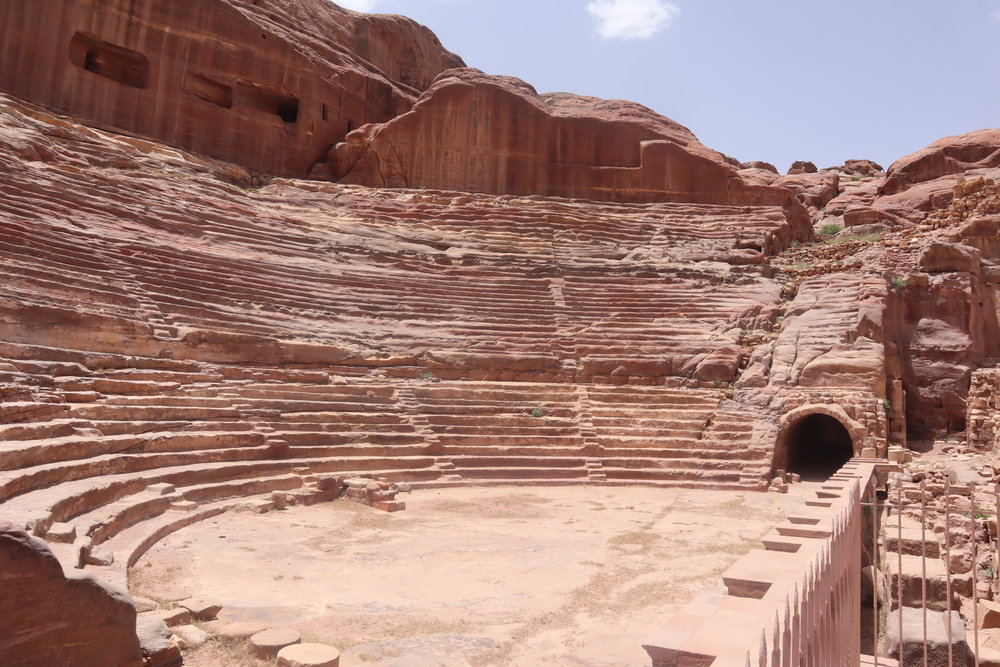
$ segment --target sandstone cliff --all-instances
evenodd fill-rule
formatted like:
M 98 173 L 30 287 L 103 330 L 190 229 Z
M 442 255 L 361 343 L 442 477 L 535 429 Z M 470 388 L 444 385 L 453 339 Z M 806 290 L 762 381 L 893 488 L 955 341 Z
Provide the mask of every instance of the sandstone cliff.
M 373 187 L 417 187 L 497 194 L 533 194 L 606 201 L 639 202 L 665 201 L 741 205 L 777 205 L 801 209 L 785 189 L 747 184 L 722 155 L 703 146 L 689 130 L 637 104 L 557 94 L 539 96 L 529 84 L 511 77 L 489 76 L 470 68 L 444 72 L 409 112 L 387 122 L 358 128 L 330 152 L 330 164 L 314 170 L 314 176 Z
M 40 0 L 26 4 L 17 0 L 1 0 L 0 13 L 0 89 L 105 126 L 215 157 L 267 174 L 304 176 L 348 132 L 364 123 L 385 121 L 407 110 L 438 72 L 463 64 L 459 58 L 443 49 L 434 34 L 404 17 L 363 15 L 344 10 L 325 0 L 260 1 L 200 0 L 178 3 L 167 0 Z

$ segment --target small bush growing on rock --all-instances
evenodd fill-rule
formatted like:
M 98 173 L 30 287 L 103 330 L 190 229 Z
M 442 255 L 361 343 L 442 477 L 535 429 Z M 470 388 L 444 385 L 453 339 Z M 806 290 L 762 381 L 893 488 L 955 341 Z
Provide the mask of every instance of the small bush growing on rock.
M 806 262 L 801 261 L 797 262 L 793 266 L 794 270 L 800 271 L 809 270 L 813 268 L 813 264 Z
M 898 276 L 894 276 L 890 278 L 890 282 L 893 288 L 896 292 L 900 292 L 907 286 L 908 282 L 905 277 Z
M 420 379 L 425 380 L 430 380 L 434 378 L 434 374 L 428 371 L 427 371 L 420 373 Z
M 834 235 L 840 232 L 844 228 L 840 225 L 834 224 L 826 224 L 820 230 L 821 235 Z
M 891 401 L 887 398 L 882 400 L 882 404 L 884 409 L 887 413 L 891 411 L 892 410 L 892 406 Z
M 829 244 L 838 244 L 856 242 L 873 242 L 882 238 L 883 233 L 876 233 L 872 234 L 852 234 L 841 236 L 836 236 L 826 239 L 825 242 Z
M 533 408 L 530 413 L 532 417 L 534 417 L 538 418 L 542 417 L 544 413 L 542 409 L 540 408 Z

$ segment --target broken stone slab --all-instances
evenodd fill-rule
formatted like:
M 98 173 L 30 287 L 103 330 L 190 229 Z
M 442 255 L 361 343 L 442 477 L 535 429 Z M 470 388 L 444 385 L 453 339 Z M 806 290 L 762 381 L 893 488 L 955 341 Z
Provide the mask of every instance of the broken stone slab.
M 163 621 L 169 627 L 190 624 L 192 619 L 190 611 L 182 607 L 170 609 L 155 609 L 151 611 L 140 614 L 141 617 L 157 618 Z
M 957 612 L 946 612 L 902 607 L 902 635 L 900 635 L 900 609 L 890 612 L 886 621 L 885 652 L 891 657 L 897 658 L 900 664 L 923 664 L 924 643 L 924 613 L 927 618 L 927 639 L 926 644 L 929 666 L 934 667 L 945 667 L 950 664 L 965 665 L 971 656 L 966 639 L 964 623 Z M 947 623 L 951 624 L 951 643 L 949 647 Z M 954 659 L 954 663 L 949 663 L 949 648 Z
M 188 610 L 195 619 L 203 621 L 211 620 L 215 619 L 223 607 L 222 605 L 202 599 L 195 598 L 178 603 L 178 607 Z
M 195 648 L 202 645 L 208 640 L 209 636 L 205 631 L 193 625 L 184 625 L 173 628 L 173 633 L 179 646 L 183 649 Z
M 983 629 L 1000 628 L 1000 603 L 988 600 L 980 600 L 979 603 L 978 613 L 980 628 Z
M 257 633 L 264 631 L 267 627 L 264 623 L 250 621 L 244 622 L 234 622 L 226 623 L 215 621 L 204 624 L 204 627 L 213 634 L 219 637 L 233 639 L 246 639 Z
M 149 492 L 160 495 L 169 495 L 177 491 L 174 485 L 166 483 L 155 483 L 146 487 L 146 491 Z
M 139 596 L 132 596 L 133 603 L 138 613 L 152 611 L 158 608 L 158 603 L 151 599 Z
M 161 618 L 144 614 L 140 614 L 136 622 L 136 629 L 142 654 L 144 658 L 144 667 L 165 667 L 183 664 L 180 647 L 177 642 L 173 640 L 173 633 Z
M 261 514 L 267 513 L 273 508 L 273 504 L 271 500 L 251 500 L 239 504 L 236 509 Z
M 339 667 L 340 661 L 340 653 L 337 649 L 324 644 L 312 643 L 300 644 L 285 647 L 278 652 L 277 659 L 277 667 Z
M 107 567 L 113 565 L 115 558 L 112 550 L 102 547 L 98 547 L 81 550 L 81 556 L 82 560 L 85 565 Z
M 900 463 L 904 463 L 910 460 L 910 454 L 907 449 L 900 447 L 890 447 L 888 453 L 887 459 L 891 462 Z
M 170 509 L 180 511 L 192 511 L 197 509 L 198 505 L 195 501 L 181 500 L 171 503 Z
M 273 660 L 281 650 L 288 646 L 300 644 L 302 639 L 301 634 L 295 629 L 269 629 L 255 634 L 250 638 L 251 650 L 256 657 L 263 660 Z
M 73 543 L 76 539 L 77 534 L 75 525 L 57 522 L 51 525 L 46 532 L 44 536 L 47 542 L 65 543 L 69 544 Z
M 271 502 L 275 510 L 280 510 L 286 508 L 288 504 L 288 496 L 285 492 L 276 491 L 271 494 Z
M 373 502 L 373 508 L 379 510 L 387 512 L 394 512 L 401 511 L 406 509 L 406 505 L 404 501 L 394 500 L 378 500 Z

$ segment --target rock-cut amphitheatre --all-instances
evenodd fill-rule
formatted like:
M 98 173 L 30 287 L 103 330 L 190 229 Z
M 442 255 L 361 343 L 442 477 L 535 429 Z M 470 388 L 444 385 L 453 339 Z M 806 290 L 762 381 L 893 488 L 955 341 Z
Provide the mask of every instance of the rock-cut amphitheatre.
M 898 461 L 941 448 L 988 457 L 997 441 L 1000 343 L 1000 131 L 986 130 L 938 141 L 887 168 L 863 159 L 823 170 L 803 161 L 784 176 L 764 162 L 741 163 L 705 146 L 686 128 L 635 103 L 537 92 L 526 82 L 469 69 L 425 28 L 404 17 L 356 14 L 320 0 L 0 0 L 0 663 L 13 666 L 320 665 L 343 665 L 649 665 L 643 644 L 693 597 L 724 588 L 719 577 L 788 514 L 815 481 L 828 479 L 849 461 Z

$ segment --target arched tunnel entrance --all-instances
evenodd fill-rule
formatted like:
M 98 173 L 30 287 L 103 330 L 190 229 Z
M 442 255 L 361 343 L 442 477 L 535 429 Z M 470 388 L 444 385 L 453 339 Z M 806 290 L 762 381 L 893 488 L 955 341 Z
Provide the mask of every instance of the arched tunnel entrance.
M 791 426 L 787 436 L 788 472 L 800 474 L 803 480 L 812 481 L 825 481 L 853 456 L 854 448 L 852 438 L 847 428 L 835 418 L 824 414 L 810 414 L 803 417 Z

